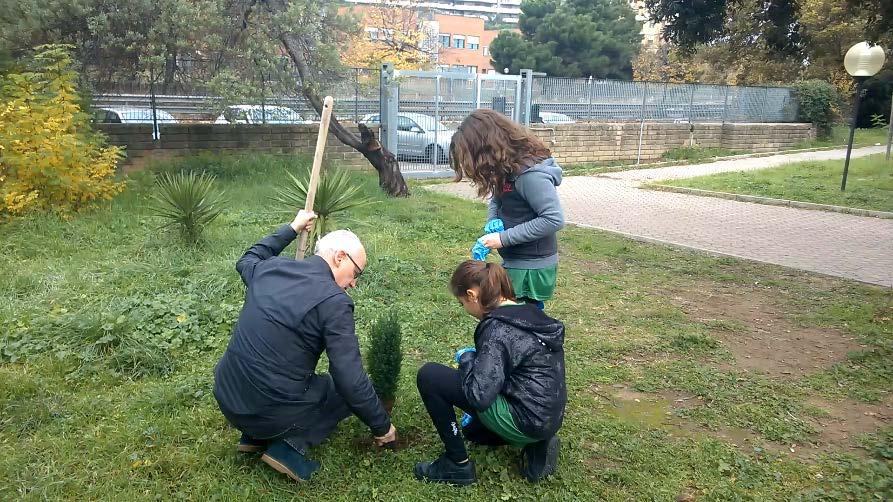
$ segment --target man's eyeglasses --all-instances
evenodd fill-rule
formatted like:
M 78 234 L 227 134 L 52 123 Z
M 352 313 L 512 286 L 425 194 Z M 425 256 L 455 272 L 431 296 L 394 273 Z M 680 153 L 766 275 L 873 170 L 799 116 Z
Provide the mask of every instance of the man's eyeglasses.
M 353 264 L 355 269 L 354 274 L 354 279 L 358 279 L 363 273 L 365 269 L 360 268 L 355 261 L 349 254 L 345 252 L 345 254 Z

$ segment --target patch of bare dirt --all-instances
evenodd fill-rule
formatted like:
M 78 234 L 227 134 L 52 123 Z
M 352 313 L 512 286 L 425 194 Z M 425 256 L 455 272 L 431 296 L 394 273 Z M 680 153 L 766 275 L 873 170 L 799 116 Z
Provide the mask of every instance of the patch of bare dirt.
M 810 399 L 808 403 L 825 412 L 826 416 L 816 417 L 810 420 L 819 432 L 816 446 L 820 448 L 829 448 L 854 450 L 858 448 L 855 441 L 859 435 L 875 432 L 882 427 L 893 424 L 893 397 L 887 396 L 886 400 L 878 404 L 869 404 L 846 399 L 837 402 L 833 402 L 817 398 Z
M 819 371 L 845 359 L 847 352 L 860 349 L 859 343 L 839 330 L 797 326 L 789 321 L 784 310 L 765 292 L 757 289 L 741 290 L 721 287 L 708 283 L 689 288 L 675 290 L 667 294 L 674 303 L 693 319 L 710 327 L 713 333 L 733 354 L 738 368 L 778 376 L 798 376 Z
M 807 459 L 822 453 L 843 451 L 858 455 L 867 454 L 857 441 L 861 434 L 872 433 L 893 422 L 893 396 L 888 396 L 886 401 L 880 404 L 870 404 L 847 400 L 836 402 L 814 399 L 808 403 L 825 412 L 825 417 L 807 418 L 815 427 L 817 434 L 812 442 L 805 444 L 790 444 L 768 441 L 755 432 L 746 429 L 724 426 L 707 428 L 679 416 L 678 411 L 703 406 L 702 397 L 671 391 L 662 391 L 658 393 L 646 393 L 637 391 L 623 384 L 617 384 L 606 388 L 594 386 L 589 390 L 608 402 L 610 413 L 622 421 L 664 430 L 672 437 L 688 438 L 709 436 L 721 440 L 734 447 L 749 452 L 758 447 L 771 452 Z

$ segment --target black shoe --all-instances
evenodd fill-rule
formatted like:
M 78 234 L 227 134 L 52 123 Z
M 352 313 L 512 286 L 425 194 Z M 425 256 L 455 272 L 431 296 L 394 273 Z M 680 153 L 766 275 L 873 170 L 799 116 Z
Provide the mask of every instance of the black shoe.
M 558 458 L 560 446 L 560 439 L 556 436 L 550 437 L 552 438 L 527 445 L 522 451 L 521 458 L 521 473 L 531 482 L 537 482 L 554 473 L 557 467 Z
M 265 451 L 268 447 L 269 441 L 265 440 L 256 439 L 244 433 L 243 433 L 237 446 L 237 451 L 244 453 L 257 453 Z
M 414 469 L 416 479 L 431 482 L 445 483 L 463 486 L 472 484 L 476 481 L 475 464 L 470 458 L 467 462 L 460 464 L 454 462 L 444 455 L 431 462 L 423 462 L 417 463 Z
M 281 440 L 272 443 L 260 459 L 279 472 L 285 474 L 296 481 L 306 481 L 310 480 L 313 474 L 320 469 L 320 463 L 307 459 L 303 450 L 300 451 L 296 450 L 286 442 Z

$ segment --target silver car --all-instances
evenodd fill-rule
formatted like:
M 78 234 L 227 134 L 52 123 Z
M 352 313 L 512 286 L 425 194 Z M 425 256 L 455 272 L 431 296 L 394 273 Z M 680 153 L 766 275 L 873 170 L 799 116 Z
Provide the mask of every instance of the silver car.
M 397 133 L 397 150 L 396 155 L 409 158 L 422 158 L 428 161 L 439 163 L 447 163 L 449 148 L 452 137 L 455 132 L 453 128 L 436 121 L 432 116 L 419 113 L 404 112 L 398 114 Z M 380 114 L 370 114 L 363 117 L 360 122 L 371 125 L 380 125 Z

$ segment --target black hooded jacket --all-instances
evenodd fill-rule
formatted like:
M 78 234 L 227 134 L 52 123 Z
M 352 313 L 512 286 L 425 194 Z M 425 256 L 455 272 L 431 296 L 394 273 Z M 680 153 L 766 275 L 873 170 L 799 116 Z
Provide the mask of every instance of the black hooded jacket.
M 541 310 L 530 304 L 501 306 L 488 314 L 479 322 L 474 335 L 476 352 L 467 352 L 460 357 L 459 368 L 463 392 L 473 408 L 480 412 L 492 405 L 498 395 L 502 394 L 510 406 L 511 414 L 520 431 L 533 439 L 545 439 L 555 434 L 562 424 L 567 399 L 563 345 L 565 328 L 561 322 L 545 315 Z

